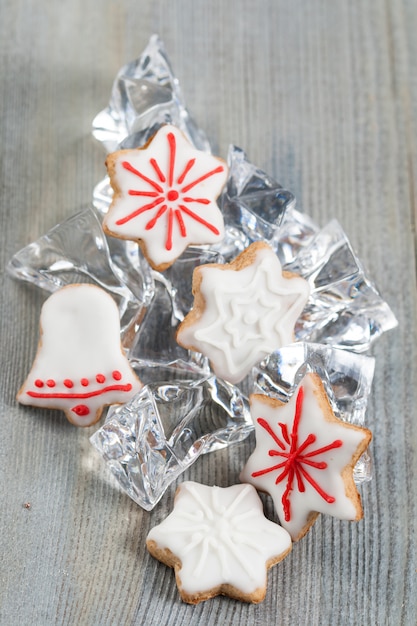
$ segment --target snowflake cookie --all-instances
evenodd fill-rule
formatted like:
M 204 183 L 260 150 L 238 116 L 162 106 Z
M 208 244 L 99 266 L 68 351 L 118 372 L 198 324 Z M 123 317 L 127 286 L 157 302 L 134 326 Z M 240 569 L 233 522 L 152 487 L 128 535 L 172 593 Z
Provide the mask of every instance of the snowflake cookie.
M 271 495 L 281 524 L 290 534 L 295 542 L 307 532 L 320 512 L 345 520 L 360 520 L 363 514 L 360 499 L 353 480 L 353 467 L 370 442 L 372 436 L 369 430 L 342 421 L 334 415 L 322 382 L 317 374 L 307 374 L 290 400 L 286 404 L 268 396 L 255 394 L 251 396 L 251 411 L 256 431 L 256 448 L 241 473 L 241 480 L 252 484 L 258 489 Z
M 40 322 L 41 335 L 37 353 L 31 371 L 16 397 L 21 404 L 63 410 L 71 423 L 78 426 L 90 426 L 98 421 L 105 405 L 126 403 L 143 386 L 131 368 L 121 346 L 119 312 L 117 305 L 111 296 L 99 287 L 88 284 L 71 284 L 55 292 L 47 299 L 42 308 Z
M 116 151 L 107 157 L 106 164 L 114 194 L 113 201 L 103 223 L 104 232 L 115 237 L 137 241 L 151 266 L 158 271 L 166 270 L 189 245 L 220 243 L 224 236 L 224 226 L 223 217 L 216 201 L 227 179 L 228 168 L 224 161 L 194 148 L 176 126 L 167 125 L 162 127 L 143 148 Z
M 149 532 L 147 539 L 147 548 L 153 556 L 175 570 L 177 586 L 184 602 L 195 604 L 221 594 L 244 601 L 256 603 L 262 601 L 266 595 L 267 570 L 286 556 L 291 549 L 291 540 L 287 531 L 265 518 L 261 501 L 254 488 L 250 484 L 232 486 L 227 488 L 211 487 L 192 482 L 184 482 L 179 486 L 175 498 L 174 510 L 164 521 Z
M 306 280 L 293 274 L 283 273 L 278 258 L 269 245 L 263 242 L 257 242 L 252 244 L 230 264 L 207 264 L 196 268 L 193 275 L 194 306 L 178 328 L 177 341 L 181 346 L 200 352 L 208 357 L 216 375 L 234 384 L 244 379 L 254 365 L 273 351 L 293 342 L 295 325 L 309 297 L 309 286 Z

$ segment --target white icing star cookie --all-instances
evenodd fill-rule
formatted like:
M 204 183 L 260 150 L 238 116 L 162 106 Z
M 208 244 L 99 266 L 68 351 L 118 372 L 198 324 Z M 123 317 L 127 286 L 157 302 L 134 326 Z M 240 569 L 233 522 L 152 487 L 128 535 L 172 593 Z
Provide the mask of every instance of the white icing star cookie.
M 258 489 L 271 495 L 282 526 L 287 529 L 294 541 L 298 540 L 307 532 L 320 512 L 345 520 L 359 520 L 363 514 L 360 499 L 353 480 L 353 467 L 370 442 L 372 436 L 369 430 L 346 423 L 335 417 L 321 380 L 317 374 L 307 374 L 290 400 L 287 404 L 263 395 L 251 395 L 251 411 L 256 431 L 256 448 L 241 473 L 241 480 L 252 484 Z
M 37 354 L 28 377 L 16 397 L 21 404 L 63 410 L 70 422 L 78 426 L 90 426 L 98 421 L 105 405 L 126 403 L 142 386 L 122 351 L 120 339 L 120 325 L 118 308 L 112 297 L 99 287 L 86 284 L 65 286 L 50 296 L 43 305 L 40 320 L 41 335 Z
M 232 383 L 238 383 L 248 374 L 254 365 L 273 351 L 291 343 L 294 339 L 294 327 L 308 299 L 309 289 L 307 281 L 300 277 L 283 273 L 277 256 L 265 242 L 255 242 L 228 265 L 208 264 L 196 268 L 193 277 L 194 306 L 177 330 L 177 342 L 182 346 L 202 353 L 208 357 L 216 374 Z
M 182 598 L 186 602 L 194 604 L 220 594 L 250 602 L 259 602 L 264 599 L 266 591 L 267 569 L 284 558 L 291 549 L 291 539 L 283 528 L 265 518 L 261 501 L 252 485 L 234 485 L 228 488 L 210 487 L 192 482 L 184 482 L 178 487 L 173 511 L 164 521 L 149 532 L 147 539 L 147 548 L 154 557 L 175 569 L 177 585 Z
M 162 127 L 144 148 L 117 151 L 107 157 L 106 163 L 114 193 L 113 201 L 103 223 L 104 232 L 119 238 L 137 241 L 151 266 L 161 272 L 168 267 L 180 256 L 187 246 L 219 243 L 224 237 L 223 217 L 216 201 L 226 181 L 228 169 L 224 161 L 194 148 L 176 126 L 167 125 Z

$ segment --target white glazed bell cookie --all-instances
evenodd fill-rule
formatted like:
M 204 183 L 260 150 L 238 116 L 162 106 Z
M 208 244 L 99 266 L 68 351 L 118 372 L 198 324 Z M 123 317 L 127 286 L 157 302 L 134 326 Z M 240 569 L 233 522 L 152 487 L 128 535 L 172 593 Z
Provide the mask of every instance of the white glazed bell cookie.
M 309 287 L 307 281 L 296 275 L 283 272 L 278 258 L 269 245 L 263 242 L 257 242 L 252 244 L 230 264 L 209 264 L 197 267 L 193 275 L 194 306 L 178 328 L 177 341 L 181 346 L 200 352 L 207 356 L 216 375 L 232 383 L 238 383 L 248 374 L 254 365 L 273 351 L 293 342 L 295 325 L 309 297 Z
M 291 540 L 287 531 L 265 518 L 261 501 L 252 485 L 235 485 L 225 488 L 211 487 L 192 482 L 184 482 L 179 487 L 175 497 L 174 510 L 164 521 L 149 532 L 147 542 L 148 549 L 155 558 L 175 569 L 177 585 L 182 599 L 186 602 L 195 604 L 221 594 L 244 601 L 256 603 L 262 601 L 266 595 L 267 570 L 286 556 L 291 549 Z
M 353 480 L 353 467 L 370 442 L 372 436 L 369 430 L 342 421 L 334 415 L 322 382 L 317 374 L 307 374 L 290 400 L 286 404 L 268 396 L 254 394 L 251 398 L 251 411 L 256 431 L 256 448 L 241 473 L 241 480 L 252 484 L 258 489 L 271 495 L 281 524 L 290 534 L 295 542 L 307 532 L 320 512 L 345 520 L 359 520 L 363 514 L 360 499 Z
M 62 409 L 69 421 L 78 426 L 90 426 L 98 421 L 105 405 L 126 403 L 142 386 L 122 351 L 120 339 L 120 325 L 118 308 L 112 297 L 102 289 L 93 285 L 77 284 L 67 286 L 52 294 L 43 305 L 40 320 L 41 334 L 37 353 L 31 371 L 16 397 L 20 403 L 40 407 Z
M 224 161 L 193 147 L 178 128 L 167 124 L 161 128 L 145 147 L 138 149 L 121 150 L 109 155 L 106 162 L 114 197 L 103 223 L 104 232 L 115 237 L 137 241 L 151 266 L 160 272 L 166 269 L 180 256 L 187 246 L 202 244 L 216 244 L 224 238 L 224 226 L 223 217 L 216 201 L 226 181 L 228 169 Z

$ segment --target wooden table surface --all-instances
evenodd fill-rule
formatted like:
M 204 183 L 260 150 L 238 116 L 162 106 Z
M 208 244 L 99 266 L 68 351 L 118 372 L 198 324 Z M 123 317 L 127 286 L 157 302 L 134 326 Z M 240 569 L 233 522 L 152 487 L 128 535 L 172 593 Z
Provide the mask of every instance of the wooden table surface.
M 144 536 L 171 509 L 174 486 L 152 513 L 145 512 L 110 483 L 88 440 L 95 428 L 76 429 L 60 414 L 16 405 L 15 396 L 35 355 L 42 293 L 3 274 L 0 323 L 1 339 L 0 545 L 0 623 L 5 626 L 42 625 L 238 624 L 317 625 L 411 625 L 417 622 L 416 499 L 416 251 L 415 242 L 417 150 L 417 3 L 413 0 L 368 1 L 284 0 L 60 0 L 1 0 L 0 11 L 1 258 L 3 267 L 15 252 L 90 203 L 93 186 L 104 176 L 104 150 L 91 136 L 91 119 L 107 104 L 113 79 L 121 66 L 139 55 L 154 32 L 161 36 L 191 112 L 208 135 L 215 153 L 224 157 L 230 142 L 242 147 L 254 161 L 296 195 L 299 207 L 323 227 L 333 216 L 339 220 L 399 322 L 398 328 L 383 335 L 372 347 L 376 370 L 366 421 L 373 432 L 374 479 L 360 489 L 366 517 L 357 524 L 322 517 L 286 560 L 270 571 L 266 601 L 255 607 L 220 597 L 193 607 L 180 602 L 172 571 L 149 557 Z M 239 479 L 243 446 L 202 457 L 184 477 L 227 487 Z

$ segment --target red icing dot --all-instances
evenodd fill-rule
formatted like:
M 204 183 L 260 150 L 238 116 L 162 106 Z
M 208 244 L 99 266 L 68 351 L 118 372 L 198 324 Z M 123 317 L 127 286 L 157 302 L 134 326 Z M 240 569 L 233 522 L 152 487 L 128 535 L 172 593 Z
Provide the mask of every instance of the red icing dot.
M 90 413 L 90 409 L 85 405 L 81 404 L 76 406 L 71 409 L 74 413 L 81 417 L 86 416 Z
M 56 384 L 55 381 L 56 380 L 50 379 L 49 378 L 46 382 L 47 386 L 51 388 L 55 387 Z
M 72 388 L 74 385 L 73 381 L 69 379 L 65 379 L 63 382 L 64 385 L 68 388 Z
M 169 192 L 168 190 L 167 197 L 168 201 L 174 201 L 178 199 L 179 195 L 177 191 L 175 190 L 170 190 Z
M 112 372 L 113 379 L 118 381 L 121 380 L 122 376 L 121 372 L 117 370 L 116 370 Z
M 36 379 L 34 383 L 36 387 L 41 388 L 42 388 L 44 384 L 42 380 L 38 379 Z
M 89 380 L 86 378 L 82 378 L 80 382 L 81 382 L 81 385 L 85 387 L 89 385 Z
M 102 374 L 98 374 L 96 377 L 96 381 L 99 383 L 104 383 L 105 381 L 106 380 L 104 375 Z

